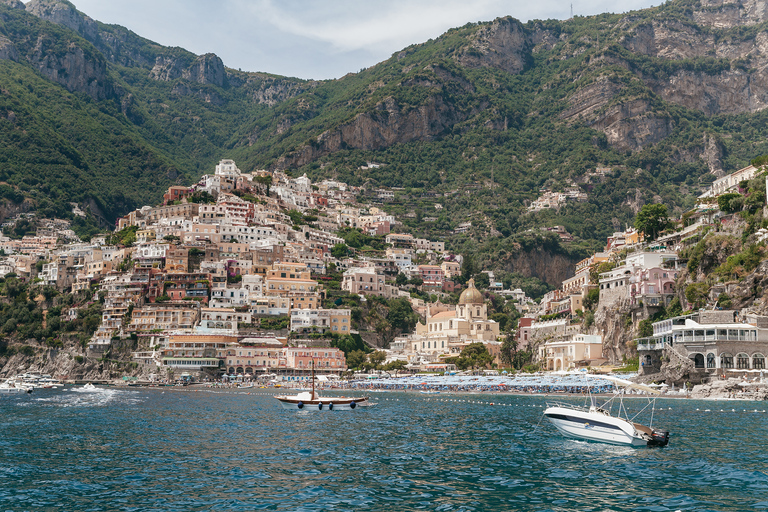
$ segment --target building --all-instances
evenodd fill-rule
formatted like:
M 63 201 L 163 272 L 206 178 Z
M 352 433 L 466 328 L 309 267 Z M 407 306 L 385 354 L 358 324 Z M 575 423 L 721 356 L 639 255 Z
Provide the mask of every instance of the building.
M 312 371 L 313 365 L 316 372 L 324 373 L 345 371 L 347 368 L 344 352 L 339 349 L 331 348 L 287 347 L 282 350 L 285 355 L 286 367 L 298 370 Z
M 440 266 L 443 271 L 445 278 L 450 279 L 461 275 L 461 267 L 460 263 L 453 261 L 443 261 Z
M 397 288 L 386 284 L 384 276 L 378 273 L 374 267 L 363 267 L 365 268 L 354 267 L 344 272 L 341 287 L 344 290 L 352 294 L 373 295 L 384 297 L 391 297 L 397 295 Z
M 678 276 L 677 263 L 677 255 L 673 253 L 661 253 L 639 252 L 628 256 L 624 263 L 608 272 L 601 273 L 599 277 L 600 299 L 601 306 L 607 307 L 611 304 L 624 300 L 629 300 L 634 306 L 642 304 L 650 306 L 667 306 L 674 295 L 674 285 Z
M 172 272 L 181 272 L 183 273 L 188 272 L 189 262 L 189 251 L 188 247 L 172 246 L 165 251 L 165 270 Z
M 162 363 L 167 367 L 187 371 L 199 371 L 205 369 L 212 371 L 217 371 L 224 366 L 224 359 L 227 347 L 236 344 L 238 336 L 227 334 L 174 333 L 169 336 L 167 346 L 163 351 Z
M 423 289 L 434 290 L 442 290 L 444 278 L 443 270 L 441 266 L 433 265 L 418 265 L 419 276 L 423 281 L 422 287 Z
M 570 339 L 549 341 L 539 347 L 539 360 L 544 361 L 546 365 L 546 369 L 552 371 L 559 371 L 571 369 L 576 367 L 595 366 L 607 362 L 602 353 L 602 337 L 598 335 L 577 334 Z
M 288 314 L 293 309 L 315 309 L 319 307 L 318 283 L 311 278 L 311 274 L 305 264 L 281 262 L 283 263 L 275 263 L 264 279 L 264 295 L 274 301 L 274 308 L 270 304 L 271 314 Z
M 321 333 L 332 332 L 340 334 L 349 334 L 351 330 L 351 311 L 348 309 L 293 309 L 290 314 L 290 331 L 306 334 L 311 333 Z
M 487 308 L 482 293 L 474 287 L 474 279 L 471 279 L 467 289 L 461 293 L 458 304 L 454 306 L 446 305 L 428 306 L 426 314 L 426 323 L 419 322 L 416 326 L 416 331 L 410 342 L 412 352 L 417 355 L 424 356 L 433 361 L 441 356 L 458 355 L 464 347 L 474 342 L 482 342 L 486 344 L 496 343 L 500 331 L 498 322 L 487 319 Z
M 249 310 L 240 311 L 233 308 L 202 308 L 200 314 L 200 329 L 206 329 L 229 330 L 237 334 L 238 324 L 252 324 L 252 316 Z
M 654 336 L 637 340 L 642 373 L 651 374 L 659 371 L 662 357 L 667 358 L 670 362 L 689 367 L 692 373 L 701 377 L 717 375 L 727 375 L 744 374 L 749 370 L 765 370 L 768 351 L 768 317 L 754 316 L 740 318 L 738 312 L 729 310 L 719 310 L 709 311 L 703 310 L 698 312 L 652 323 Z
M 190 187 L 178 186 L 171 186 L 163 196 L 163 204 L 167 205 L 176 201 L 179 201 L 185 198 L 191 196 L 194 190 Z
M 288 368 L 285 355 L 283 343 L 275 337 L 261 337 L 259 338 L 245 338 L 236 344 L 232 344 L 227 347 L 224 359 L 227 374 L 256 377 L 283 370 Z
M 743 181 L 752 179 L 762 170 L 750 165 L 725 176 L 714 181 L 706 192 L 698 197 L 702 199 L 719 196 L 727 192 L 737 192 L 739 184 Z
M 200 318 L 199 306 L 193 301 L 180 301 L 176 302 L 151 303 L 144 306 L 133 308 L 130 323 L 126 329 L 130 332 L 141 332 L 159 330 L 191 329 L 196 325 Z

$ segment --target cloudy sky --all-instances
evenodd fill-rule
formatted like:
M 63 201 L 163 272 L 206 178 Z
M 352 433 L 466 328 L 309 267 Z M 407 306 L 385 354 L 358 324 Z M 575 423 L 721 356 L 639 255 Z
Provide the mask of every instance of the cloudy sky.
M 660 0 L 593 0 L 570 1 L 540 0 L 517 1 L 487 0 L 72 0 L 79 10 L 99 21 L 125 26 L 140 35 L 163 45 L 182 47 L 197 54 L 212 52 L 221 57 L 227 67 L 249 71 L 260 71 L 308 79 L 336 78 L 380 62 L 406 46 L 435 38 L 450 28 L 464 25 L 468 22 L 489 21 L 501 16 L 510 15 L 525 22 L 531 19 L 568 19 L 572 4 L 574 15 L 590 15 L 604 12 L 629 11 L 660 4 Z

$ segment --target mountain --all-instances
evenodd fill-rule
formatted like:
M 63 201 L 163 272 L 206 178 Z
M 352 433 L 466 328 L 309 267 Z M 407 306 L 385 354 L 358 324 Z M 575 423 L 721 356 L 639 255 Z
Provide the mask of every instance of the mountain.
M 119 26 L 99 24 L 64 0 L 0 0 L 0 179 L 6 203 L 26 197 L 46 213 L 67 217 L 72 201 L 89 208 L 93 222 L 109 223 L 132 208 L 157 201 L 168 184 L 193 182 L 222 158 L 234 158 L 242 170 L 282 169 L 316 178 L 329 175 L 356 185 L 398 187 L 395 201 L 387 207 L 404 218 L 414 232 L 447 239 L 455 251 L 476 251 L 479 264 L 491 263 L 506 270 L 531 272 L 552 283 L 568 275 L 570 262 L 602 244 L 606 236 L 630 221 L 645 202 L 663 202 L 678 214 L 691 205 L 697 193 L 715 178 L 743 166 L 768 149 L 762 130 L 768 114 L 768 3 L 751 0 L 674 0 L 654 8 L 628 13 L 522 23 L 510 17 L 453 29 L 436 39 L 403 49 L 384 62 L 337 80 L 309 81 L 230 69 L 214 54 L 198 56 L 179 48 L 162 47 Z M 529 214 L 526 207 L 546 189 L 561 193 L 570 187 L 588 195 L 585 202 L 569 202 L 557 209 Z M 561 225 L 577 239 L 566 246 L 537 228 Z M 541 250 L 554 259 L 544 270 L 520 259 Z M 472 222 L 468 234 L 452 234 L 459 223 Z

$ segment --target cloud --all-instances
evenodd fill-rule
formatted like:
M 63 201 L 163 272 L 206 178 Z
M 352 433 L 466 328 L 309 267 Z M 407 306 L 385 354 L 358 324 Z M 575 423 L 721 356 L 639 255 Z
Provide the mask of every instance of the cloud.
M 343 0 L 318 7 L 317 3 L 306 4 L 306 9 L 289 8 L 289 3 L 262 0 L 255 6 L 251 4 L 250 9 L 254 16 L 258 16 L 261 22 L 270 24 L 279 31 L 289 35 L 306 38 L 330 45 L 336 52 L 346 52 L 359 50 L 380 51 L 385 48 L 392 50 L 397 49 L 438 36 L 450 27 L 460 26 L 470 21 L 479 21 L 478 14 L 492 12 L 500 2 L 493 0 L 470 2 L 455 0 L 429 0 L 418 2 L 403 0 L 395 0 L 387 2 L 364 2 Z
M 513 2 L 503 0 L 216 0 L 73 0 L 79 10 L 102 22 L 120 24 L 142 36 L 167 46 L 179 46 L 196 53 L 215 52 L 227 66 L 304 78 L 333 78 L 374 65 L 405 47 L 438 37 L 448 29 L 462 26 L 469 22 L 489 21 L 501 16 L 512 16 L 524 22 L 533 19 L 566 19 L 569 15 L 570 3 L 559 0 L 537 0 L 533 2 Z M 574 14 L 589 15 L 617 9 L 614 0 L 587 0 L 574 4 Z M 652 0 L 626 0 L 617 8 L 623 10 L 647 7 Z

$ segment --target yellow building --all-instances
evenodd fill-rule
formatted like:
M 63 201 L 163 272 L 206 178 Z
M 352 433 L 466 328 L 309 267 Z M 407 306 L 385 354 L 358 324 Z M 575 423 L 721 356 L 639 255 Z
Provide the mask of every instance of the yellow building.
M 197 323 L 200 317 L 199 307 L 194 303 L 186 301 L 181 302 L 173 302 L 153 303 L 140 307 L 134 308 L 128 330 L 132 332 L 151 331 L 160 329 L 164 330 L 187 329 L 193 328 Z
M 579 334 L 568 340 L 555 340 L 545 343 L 539 350 L 539 356 L 540 360 L 546 361 L 546 370 L 560 371 L 582 366 L 598 366 L 606 361 L 602 353 L 602 337 L 598 335 L 591 335 Z
M 287 314 L 294 309 L 317 309 L 320 304 L 317 282 L 311 278 L 311 274 L 306 265 L 302 263 L 283 263 L 274 263 L 272 270 L 268 271 L 264 281 L 264 295 L 270 299 L 270 308 L 277 308 L 282 314 Z

